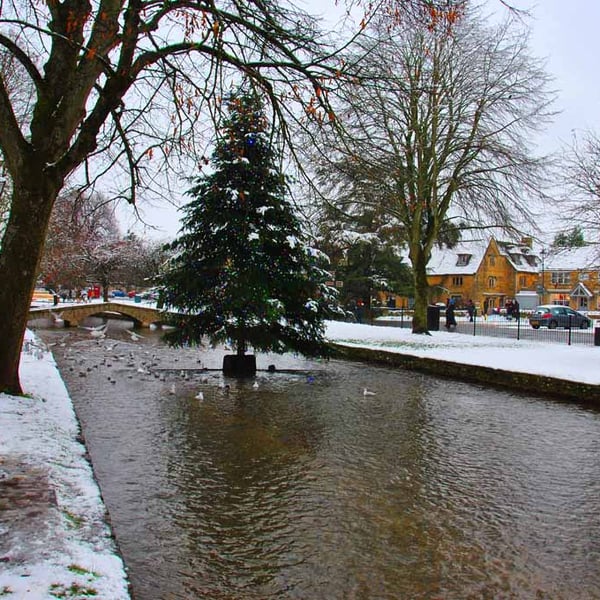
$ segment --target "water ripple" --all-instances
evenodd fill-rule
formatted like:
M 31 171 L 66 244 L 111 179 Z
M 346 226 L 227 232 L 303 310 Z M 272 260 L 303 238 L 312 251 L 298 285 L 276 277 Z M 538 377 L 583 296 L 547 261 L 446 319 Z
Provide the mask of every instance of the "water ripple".
M 138 600 L 206 598 L 391 599 L 537 598 L 600 598 L 600 413 L 587 408 L 507 393 L 401 371 L 347 363 L 313 363 L 283 356 L 281 365 L 302 371 L 258 375 L 258 390 L 249 382 L 231 380 L 228 392 L 219 373 L 198 371 L 198 350 L 164 350 L 149 336 L 139 344 L 118 341 L 123 355 L 159 352 L 164 377 L 134 376 L 130 369 L 119 364 L 114 384 L 107 381 L 103 361 L 109 351 L 89 340 L 77 339 L 78 359 L 64 349 L 56 353 L 75 402 L 101 486 Z M 84 357 L 91 370 L 84 379 L 68 368 Z M 215 353 L 202 352 L 202 364 L 218 363 Z M 366 387 L 376 395 L 364 397 L 362 390 Z M 202 389 L 204 401 L 195 397 Z

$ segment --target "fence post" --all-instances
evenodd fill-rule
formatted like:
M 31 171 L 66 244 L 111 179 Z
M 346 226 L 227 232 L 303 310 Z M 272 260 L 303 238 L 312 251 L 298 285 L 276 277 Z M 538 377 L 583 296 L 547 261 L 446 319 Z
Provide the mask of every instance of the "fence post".
M 572 327 L 572 315 L 569 314 L 568 321 L 568 345 L 571 345 Z

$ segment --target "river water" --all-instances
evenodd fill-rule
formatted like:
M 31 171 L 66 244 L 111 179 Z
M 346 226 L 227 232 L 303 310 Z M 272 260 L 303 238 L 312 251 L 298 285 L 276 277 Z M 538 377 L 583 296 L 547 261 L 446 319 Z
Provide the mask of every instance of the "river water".
M 587 407 L 485 388 L 409 372 L 346 362 L 313 362 L 289 356 L 259 357 L 257 379 L 225 381 L 217 370 L 224 351 L 205 349 L 170 349 L 162 345 L 156 333 L 142 332 L 143 338 L 132 341 L 129 332 L 111 323 L 106 340 L 94 339 L 84 329 L 39 331 L 51 347 L 71 393 L 136 600 L 213 599 L 472 599 L 490 598 L 583 599 L 600 598 L 600 412 Z M 267 372 L 268 363 L 277 365 L 276 373 Z M 377 395 L 363 396 L 365 386 Z

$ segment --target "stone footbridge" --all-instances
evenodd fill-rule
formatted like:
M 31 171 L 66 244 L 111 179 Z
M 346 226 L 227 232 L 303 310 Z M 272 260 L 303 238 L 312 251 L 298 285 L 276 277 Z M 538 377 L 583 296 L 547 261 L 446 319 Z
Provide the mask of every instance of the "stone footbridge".
M 153 307 L 115 302 L 92 302 L 69 305 L 58 305 L 46 308 L 31 308 L 29 314 L 29 320 L 38 319 L 63 320 L 66 327 L 76 327 L 87 318 L 92 316 L 120 318 L 127 317 L 134 321 L 134 327 L 148 327 L 153 324 L 164 322 L 162 312 Z

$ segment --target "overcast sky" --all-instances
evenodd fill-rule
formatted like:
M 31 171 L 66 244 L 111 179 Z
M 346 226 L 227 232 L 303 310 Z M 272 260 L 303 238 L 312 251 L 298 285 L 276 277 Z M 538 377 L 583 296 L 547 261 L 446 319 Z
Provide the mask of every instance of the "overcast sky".
M 505 0 L 514 6 L 531 12 L 532 54 L 547 59 L 547 70 L 555 79 L 554 86 L 558 93 L 555 109 L 560 111 L 554 122 L 540 138 L 540 149 L 544 152 L 556 151 L 571 141 L 573 132 L 588 129 L 600 130 L 600 65 L 597 60 L 600 55 L 600 37 L 597 32 L 600 22 L 600 3 L 595 0 L 540 0 L 536 2 L 529 0 Z M 152 224 L 160 228 L 159 232 L 148 233 L 154 238 L 171 238 L 178 233 L 178 213 L 171 207 L 144 211 L 145 218 Z M 298 0 L 298 4 L 307 10 L 323 15 L 326 5 L 334 5 L 336 0 Z M 489 10 L 499 13 L 506 10 L 500 0 L 486 0 Z M 183 189 L 187 189 L 187 184 L 182 182 Z
M 600 22 L 600 3 L 594 0 L 540 0 L 536 3 L 520 0 L 516 6 L 530 9 L 533 16 L 531 24 L 532 30 L 532 50 L 535 55 L 547 58 L 547 70 L 555 79 L 555 86 L 559 93 L 556 108 L 562 112 L 544 137 L 544 142 L 552 149 L 558 148 L 561 141 L 568 143 L 574 130 L 592 129 L 600 130 L 600 66 L 597 59 L 600 54 L 600 38 L 598 34 L 598 26 Z

